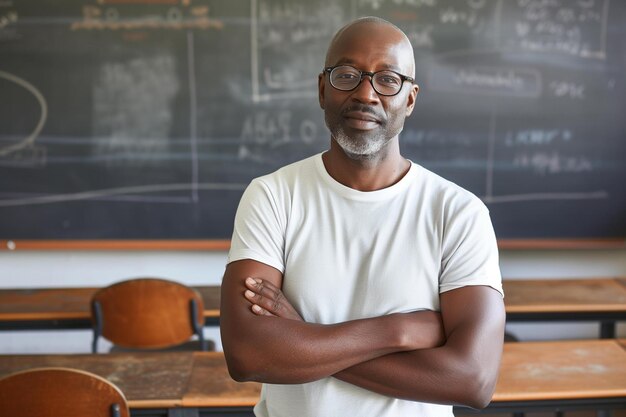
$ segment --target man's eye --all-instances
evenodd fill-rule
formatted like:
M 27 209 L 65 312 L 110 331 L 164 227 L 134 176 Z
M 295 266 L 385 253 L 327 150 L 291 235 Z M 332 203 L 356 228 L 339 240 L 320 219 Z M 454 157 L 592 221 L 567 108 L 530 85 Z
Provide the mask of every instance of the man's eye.
M 391 76 L 384 76 L 384 75 L 378 78 L 378 82 L 379 82 L 386 85 L 397 85 L 399 84 L 399 80 L 397 77 Z
M 341 74 L 337 74 L 335 78 L 337 79 L 346 80 L 352 80 L 359 77 L 355 74 L 351 73 L 339 73 Z

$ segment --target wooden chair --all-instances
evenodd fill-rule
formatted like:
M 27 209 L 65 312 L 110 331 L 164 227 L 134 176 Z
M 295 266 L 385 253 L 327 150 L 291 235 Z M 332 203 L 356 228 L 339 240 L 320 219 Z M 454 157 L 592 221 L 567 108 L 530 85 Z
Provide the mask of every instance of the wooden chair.
M 182 284 L 168 280 L 152 278 L 137 278 L 113 284 L 98 291 L 94 294 L 91 301 L 93 332 L 92 352 L 96 354 L 98 340 L 100 335 L 115 344 L 112 351 L 123 349 L 139 349 L 208 350 L 208 345 L 203 336 L 203 299 L 197 291 Z M 189 341 L 194 334 L 199 338 L 195 341 Z
M 15 417 L 119 417 L 129 417 L 130 413 L 125 396 L 116 386 L 100 376 L 80 370 L 57 367 L 32 369 L 15 373 L 0 379 L 0 416 Z

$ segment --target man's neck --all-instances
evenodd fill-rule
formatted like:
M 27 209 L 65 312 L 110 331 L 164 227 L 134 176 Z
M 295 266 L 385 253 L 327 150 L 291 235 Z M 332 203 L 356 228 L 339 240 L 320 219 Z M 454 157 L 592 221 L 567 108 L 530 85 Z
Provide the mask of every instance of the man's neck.
M 332 138 L 329 151 L 325 152 L 322 156 L 325 168 L 331 177 L 341 184 L 359 191 L 374 191 L 389 187 L 401 180 L 410 168 L 410 162 L 400 155 L 397 138 L 391 142 L 376 155 L 366 158 L 350 158 L 344 151 Z

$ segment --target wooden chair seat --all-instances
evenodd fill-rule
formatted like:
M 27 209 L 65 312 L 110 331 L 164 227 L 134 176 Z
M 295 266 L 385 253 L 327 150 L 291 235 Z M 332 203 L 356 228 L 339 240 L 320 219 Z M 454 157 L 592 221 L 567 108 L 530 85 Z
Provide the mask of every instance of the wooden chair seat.
M 0 379 L 0 416 L 15 417 L 129 417 L 130 413 L 125 396 L 116 386 L 100 376 L 80 370 L 58 367 L 50 368 L 37 368 L 15 373 Z
M 203 316 L 204 305 L 201 295 L 193 289 L 177 282 L 155 278 L 137 278 L 116 283 L 97 291 L 93 296 L 91 302 L 94 337 L 91 350 L 96 354 L 98 338 L 102 336 L 120 348 L 129 349 L 166 349 L 178 346 L 194 346 L 193 344 L 183 345 L 195 335 L 199 338 L 195 345 L 201 350 L 207 350 L 208 347 L 202 333 L 204 321 Z

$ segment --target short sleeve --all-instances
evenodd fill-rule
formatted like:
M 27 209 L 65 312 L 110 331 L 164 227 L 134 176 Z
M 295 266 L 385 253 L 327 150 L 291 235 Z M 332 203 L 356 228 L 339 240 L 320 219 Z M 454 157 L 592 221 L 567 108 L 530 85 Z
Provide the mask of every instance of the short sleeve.
M 234 229 L 228 259 L 228 263 L 244 259 L 251 259 L 269 265 L 284 273 L 284 228 L 281 214 L 269 187 L 259 179 L 254 179 L 244 192 L 241 199 L 235 216 Z
M 444 230 L 440 279 L 440 292 L 444 292 L 465 286 L 476 285 L 484 285 L 492 287 L 503 295 L 502 283 L 499 265 L 499 258 L 496 238 L 487 207 L 475 197 L 470 203 L 450 214 Z

